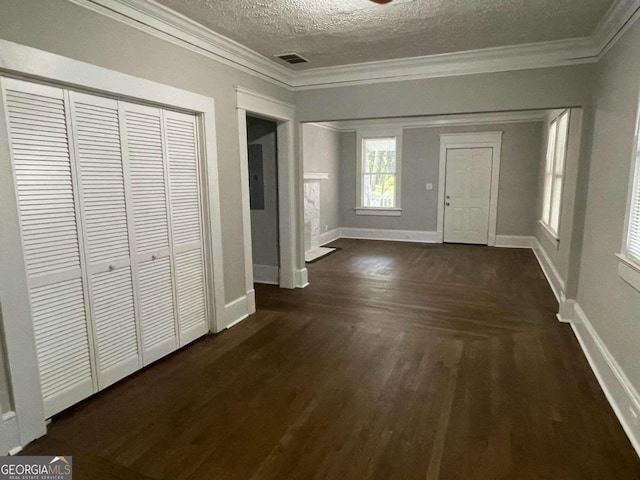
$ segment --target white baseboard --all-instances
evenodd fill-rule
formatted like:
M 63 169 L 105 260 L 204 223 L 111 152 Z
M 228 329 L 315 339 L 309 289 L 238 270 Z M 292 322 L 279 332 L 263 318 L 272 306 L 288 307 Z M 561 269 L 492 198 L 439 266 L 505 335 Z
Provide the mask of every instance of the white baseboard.
M 340 228 L 336 228 L 331 230 L 330 230 L 319 235 L 319 245 L 322 246 L 326 244 L 334 241 L 340 238 Z
M 254 283 L 270 284 L 275 285 L 279 285 L 279 268 L 276 266 L 263 265 L 253 264 L 253 277 Z
M 495 242 L 495 247 L 508 248 L 534 248 L 534 237 L 530 236 L 499 235 L 497 235 Z
M 340 237 L 344 238 L 395 241 L 425 243 L 439 243 L 442 237 L 435 231 L 419 231 L 405 230 L 383 229 L 356 228 L 346 227 L 340 227 Z
M 546 252 L 537 239 L 533 236 L 533 250 L 536 257 L 559 303 L 562 304 L 565 299 L 565 283 L 551 261 Z
M 244 295 L 225 305 L 225 316 L 223 328 L 229 328 L 235 325 L 249 316 L 249 304 L 248 295 Z
M 246 297 L 247 295 L 247 311 L 248 315 L 250 315 L 256 312 L 255 290 L 253 289 L 252 289 L 247 292 Z
M 636 451 L 640 456 L 640 396 L 602 340 L 578 303 L 574 301 L 566 301 L 573 306 L 573 312 L 565 311 L 565 320 L 569 320 L 572 328 L 589 363 L 599 383 L 631 443 Z
M 13 455 L 17 453 L 21 450 L 21 444 L 17 418 L 15 412 L 5 412 L 0 418 L 0 455 L 6 455 L 8 454 Z
M 308 286 L 309 285 L 308 276 L 308 272 L 307 268 L 302 268 L 304 269 L 300 269 L 296 270 L 295 277 L 295 288 L 304 288 Z

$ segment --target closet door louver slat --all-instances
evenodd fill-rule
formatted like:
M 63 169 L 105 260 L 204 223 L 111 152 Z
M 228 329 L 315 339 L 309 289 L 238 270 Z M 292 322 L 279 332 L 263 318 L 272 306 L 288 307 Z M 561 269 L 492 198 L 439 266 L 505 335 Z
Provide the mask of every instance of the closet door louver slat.
M 122 126 L 126 160 L 131 187 L 131 209 L 133 213 L 133 229 L 135 233 L 135 263 L 137 270 L 143 356 L 145 365 L 155 361 L 178 348 L 178 338 L 176 322 L 174 281 L 172 272 L 169 217 L 165 156 L 164 152 L 162 114 L 160 109 L 120 102 L 120 111 L 123 118 Z
M 80 181 L 80 201 L 86 237 L 86 252 L 92 320 L 94 325 L 97 370 L 99 388 L 104 388 L 135 371 L 141 366 L 134 298 L 134 283 L 130 260 L 130 250 L 123 164 L 119 126 L 118 104 L 115 100 L 70 91 L 75 152 Z M 89 118 L 91 125 L 113 133 L 108 135 L 96 133 L 87 123 Z
M 198 166 L 198 143 L 195 116 L 174 112 L 164 111 L 164 118 L 166 145 L 166 154 L 169 172 L 171 220 L 175 259 L 178 320 L 181 346 L 208 332 L 206 308 L 204 266 L 203 261 Z
M 81 262 L 77 219 L 77 207 L 67 128 L 67 111 L 63 90 L 56 88 L 3 78 L 4 93 L 15 178 L 26 268 L 45 413 L 48 417 L 87 397 L 95 391 L 94 375 L 92 370 L 90 336 L 87 321 L 85 289 L 80 268 Z

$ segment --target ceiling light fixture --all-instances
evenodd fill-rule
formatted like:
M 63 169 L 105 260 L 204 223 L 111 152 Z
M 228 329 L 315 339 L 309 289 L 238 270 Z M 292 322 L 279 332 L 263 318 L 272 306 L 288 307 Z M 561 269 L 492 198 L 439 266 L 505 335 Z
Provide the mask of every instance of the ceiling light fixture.
M 393 0 L 369 0 L 371 1 L 378 4 L 387 4 L 391 2 Z

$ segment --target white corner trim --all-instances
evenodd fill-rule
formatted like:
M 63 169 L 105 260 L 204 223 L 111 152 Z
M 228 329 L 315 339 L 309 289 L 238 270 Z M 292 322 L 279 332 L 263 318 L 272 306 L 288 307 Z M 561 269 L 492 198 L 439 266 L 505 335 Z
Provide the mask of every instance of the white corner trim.
M 0 455 L 6 455 L 8 454 L 13 455 L 17 453 L 22 449 L 21 444 L 17 418 L 15 412 L 11 411 L 3 413 L 0 422 Z
M 304 288 L 308 286 L 309 285 L 308 276 L 308 272 L 307 268 L 303 268 L 301 269 L 297 269 L 295 273 L 295 288 Z
M 560 275 L 543 247 L 537 239 L 533 237 L 533 251 L 542 269 L 544 274 L 547 279 L 558 302 L 562 304 L 565 297 L 565 283 Z
M 245 46 L 211 30 L 192 20 L 156 2 L 147 0 L 69 0 L 72 2 L 179 46 L 262 79 L 290 89 L 294 72 Z
M 439 178 L 439 182 L 437 211 L 437 230 L 443 234 L 440 242 L 444 242 L 444 218 L 446 174 L 447 150 L 458 148 L 492 148 L 492 162 L 488 233 L 488 246 L 494 246 L 496 242 L 497 219 L 501 153 L 503 131 L 497 131 L 493 132 L 453 133 L 440 134 Z
M 570 320 L 573 331 L 605 395 L 636 452 L 640 456 L 640 435 L 632 410 L 636 415 L 640 414 L 640 397 L 637 391 L 603 341 L 578 303 L 573 302 L 573 314 Z
M 557 316 L 558 321 L 565 323 L 571 323 L 575 316 L 575 311 L 576 301 L 571 299 L 566 299 L 560 302 L 559 309 Z
M 334 241 L 340 238 L 340 228 L 336 228 L 320 234 L 319 237 L 319 245 L 322 246 Z
M 248 296 L 246 294 L 230 302 L 225 305 L 225 316 L 223 329 L 228 329 L 245 319 L 250 315 L 248 301 Z
M 388 129 L 397 129 L 430 128 L 446 126 L 462 126 L 517 123 L 540 122 L 545 121 L 545 110 L 533 110 L 531 111 L 466 114 L 440 115 L 406 118 L 356 120 L 332 122 L 332 128 L 340 132 L 371 128 Z
M 591 37 L 500 47 L 441 54 L 294 71 L 268 58 L 245 46 L 213 31 L 170 9 L 150 0 L 69 0 L 72 2 L 125 24 L 244 72 L 291 90 L 301 90 L 405 80 L 497 72 L 571 65 L 597 62 L 606 51 L 637 18 L 639 0 L 617 0 L 611 7 Z
M 240 86 L 235 86 L 236 94 L 237 108 L 255 113 L 262 114 L 274 119 L 283 120 L 294 120 L 295 105 Z
M 496 235 L 495 247 L 506 248 L 534 248 L 534 237 L 530 236 L 499 235 Z
M 263 265 L 257 264 L 253 264 L 253 272 L 254 282 L 258 283 L 275 285 L 279 285 L 279 268 L 276 266 Z
M 354 208 L 356 215 L 371 216 L 402 216 L 402 208 L 382 208 L 360 207 Z
M 440 236 L 438 232 L 430 231 L 416 231 L 406 230 L 384 229 L 340 227 L 340 238 L 375 240 L 396 241 L 404 242 L 427 243 L 440 243 Z
M 307 181 L 314 181 L 325 180 L 329 179 L 329 173 L 304 172 L 304 180 Z

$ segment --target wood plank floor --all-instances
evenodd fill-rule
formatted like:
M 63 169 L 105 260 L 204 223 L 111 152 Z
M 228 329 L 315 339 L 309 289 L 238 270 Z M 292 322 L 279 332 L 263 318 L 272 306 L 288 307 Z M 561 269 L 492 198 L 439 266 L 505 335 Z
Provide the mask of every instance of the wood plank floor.
M 26 448 L 24 454 L 72 455 L 77 479 L 408 479 L 620 480 L 640 478 L 640 464 L 595 379 L 568 325 L 555 320 L 556 302 L 531 251 L 455 245 L 430 245 L 348 240 L 333 243 L 341 250 L 309 266 L 311 285 L 303 290 L 288 291 L 268 286 L 257 286 L 258 313 L 230 330 L 199 341 L 58 416 L 49 427 L 49 434 Z

